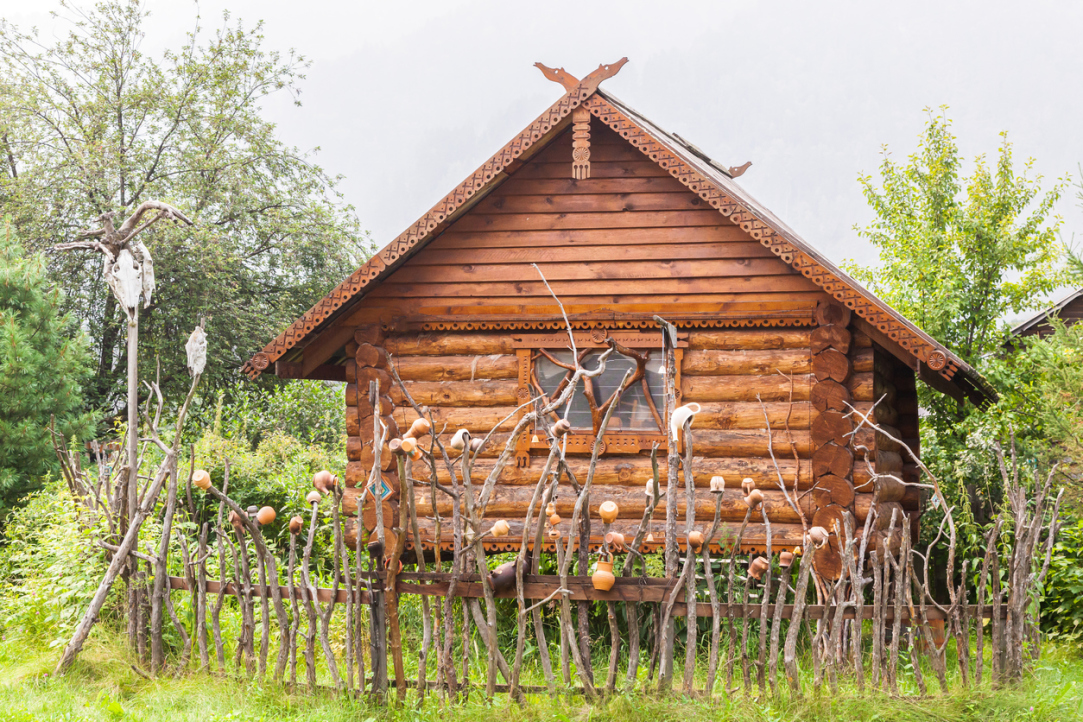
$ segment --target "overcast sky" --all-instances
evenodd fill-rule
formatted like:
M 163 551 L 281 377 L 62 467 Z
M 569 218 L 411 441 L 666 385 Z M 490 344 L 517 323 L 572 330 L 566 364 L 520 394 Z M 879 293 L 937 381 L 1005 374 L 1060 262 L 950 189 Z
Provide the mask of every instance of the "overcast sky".
M 345 178 L 341 189 L 380 246 L 391 240 L 558 98 L 563 91 L 532 66 L 538 60 L 581 77 L 599 64 L 627 56 L 630 62 L 603 86 L 668 130 L 676 131 L 728 166 L 754 162 L 740 183 L 832 260 L 873 261 L 874 254 L 852 229 L 871 218 L 856 177 L 876 171 L 884 143 L 900 159 L 914 150 L 929 107 L 947 105 L 965 157 L 996 153 L 1000 131 L 1009 131 L 1018 160 L 1033 157 L 1048 186 L 1083 163 L 1083 50 L 1083 4 L 1071 2 L 784 2 L 620 3 L 445 0 L 438 2 L 352 2 L 325 0 L 206 0 L 198 5 L 206 26 L 218 23 L 225 7 L 248 24 L 264 20 L 268 47 L 298 50 L 311 60 L 298 109 L 284 95 L 265 105 L 286 141 L 306 150 L 319 146 L 318 163 Z M 149 0 L 147 51 L 179 43 L 198 6 L 190 0 Z M 50 0 L 0 0 L 3 17 L 51 33 Z M 1066 240 L 1083 232 L 1083 217 L 1072 189 L 1058 207 Z

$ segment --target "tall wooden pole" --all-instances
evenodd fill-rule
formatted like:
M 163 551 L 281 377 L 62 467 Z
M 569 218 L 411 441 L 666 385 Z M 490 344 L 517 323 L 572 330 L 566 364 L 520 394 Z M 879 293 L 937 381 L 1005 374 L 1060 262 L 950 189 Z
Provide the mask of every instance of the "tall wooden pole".
M 122 512 L 123 519 L 121 525 L 122 533 L 126 533 L 128 523 L 135 518 L 139 498 L 138 487 L 138 304 L 128 318 L 127 329 L 127 377 L 128 381 L 127 400 L 127 422 L 128 476 L 125 487 L 126 507 Z M 138 569 L 138 559 L 132 554 L 128 560 L 127 580 L 128 584 L 128 627 L 130 646 L 134 652 L 140 649 L 139 641 L 143 630 L 142 607 Z

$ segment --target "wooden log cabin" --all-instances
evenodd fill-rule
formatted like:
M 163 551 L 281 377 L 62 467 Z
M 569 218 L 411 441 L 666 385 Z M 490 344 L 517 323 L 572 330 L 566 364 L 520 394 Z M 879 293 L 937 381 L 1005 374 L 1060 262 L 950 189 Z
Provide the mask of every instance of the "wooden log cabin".
M 602 67 L 581 81 L 554 70 L 567 92 L 489 160 L 250 360 L 244 369 L 251 377 L 270 372 L 289 379 L 331 379 L 347 381 L 348 460 L 345 505 L 371 532 L 376 522 L 374 495 L 361 493 L 373 463 L 374 400 L 367 397 L 372 380 L 380 385 L 379 412 L 395 437 L 417 417 L 386 369 L 392 363 L 415 401 L 431 409 L 445 440 L 461 427 L 477 435 L 501 427 L 477 463 L 475 478 L 487 475 L 516 421 L 516 407 L 540 393 L 553 398 L 567 375 L 571 352 L 562 315 L 541 274 L 564 306 L 585 366 L 613 340 L 619 349 L 602 376 L 577 390 L 570 403 L 569 454 L 572 472 L 583 480 L 600 415 L 597 410 L 631 368 L 638 383 L 627 390 L 606 434 L 590 498 L 592 517 L 607 499 L 620 504 L 615 530 L 633 533 L 644 510 L 652 444 L 666 445 L 661 337 L 656 314 L 677 325 L 677 402 L 700 404 L 693 428 L 696 524 L 704 532 L 714 517 L 711 477 L 724 476 L 723 520 L 734 528 L 745 515 L 740 482 L 750 476 L 763 491 L 775 550 L 800 544 L 802 521 L 778 488 L 778 474 L 797 494 L 808 523 L 832 529 L 842 510 L 852 511 L 860 528 L 871 508 L 873 470 L 916 481 L 918 472 L 896 442 L 870 433 L 855 434 L 847 403 L 866 411 L 875 405 L 875 420 L 917 452 L 919 418 L 915 384 L 920 380 L 957 399 L 983 404 L 994 392 L 974 370 L 828 261 L 735 182 L 743 168 L 726 168 L 598 87 L 620 64 Z M 516 461 L 505 468 L 483 516 L 510 522 L 510 535 L 489 540 L 489 549 L 517 549 L 525 511 L 548 451 L 544 428 L 531 428 L 515 442 Z M 922 498 L 916 488 L 883 482 L 876 528 L 884 529 L 894 508 L 916 526 Z M 389 449 L 382 452 L 385 525 L 398 525 L 399 482 Z M 425 544 L 433 543 L 433 502 L 427 487 L 418 487 L 418 515 Z M 563 526 L 569 526 L 575 494 L 563 478 L 555 501 Z M 441 545 L 450 547 L 450 499 L 442 495 L 434 502 L 444 521 Z M 753 523 L 742 539 L 745 550 L 764 547 L 765 525 Z M 652 522 L 654 540 L 663 539 L 664 500 Z M 685 501 L 681 488 L 677 531 L 683 544 Z M 591 543 L 600 543 L 598 522 Z

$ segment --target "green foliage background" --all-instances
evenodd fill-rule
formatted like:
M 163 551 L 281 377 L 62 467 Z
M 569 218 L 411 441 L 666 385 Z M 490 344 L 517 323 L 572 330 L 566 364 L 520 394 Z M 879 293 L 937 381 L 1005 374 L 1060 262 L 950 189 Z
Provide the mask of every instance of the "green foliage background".
M 70 438 L 88 438 L 92 429 L 91 418 L 84 410 L 83 392 L 89 376 L 88 342 L 74 319 L 61 311 L 63 296 L 48 277 L 43 259 L 37 255 L 25 256 L 6 222 L 0 232 L 0 526 L 8 512 L 24 495 L 40 487 L 40 478 L 57 467 L 48 427 L 51 417 L 55 417 L 56 429 Z

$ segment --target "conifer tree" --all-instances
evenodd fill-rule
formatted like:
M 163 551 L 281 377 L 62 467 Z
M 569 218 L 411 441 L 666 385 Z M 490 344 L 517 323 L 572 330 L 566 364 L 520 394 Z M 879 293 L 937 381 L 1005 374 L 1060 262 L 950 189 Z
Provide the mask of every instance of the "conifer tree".
M 60 292 L 48 279 L 41 256 L 25 256 L 6 222 L 0 230 L 0 522 L 21 497 L 40 487 L 42 478 L 58 468 L 49 433 L 50 417 L 55 418 L 57 429 L 69 439 L 88 439 L 91 429 L 91 416 L 83 410 L 83 387 L 89 376 L 89 360 L 87 339 L 74 320 L 60 311 L 62 300 Z

